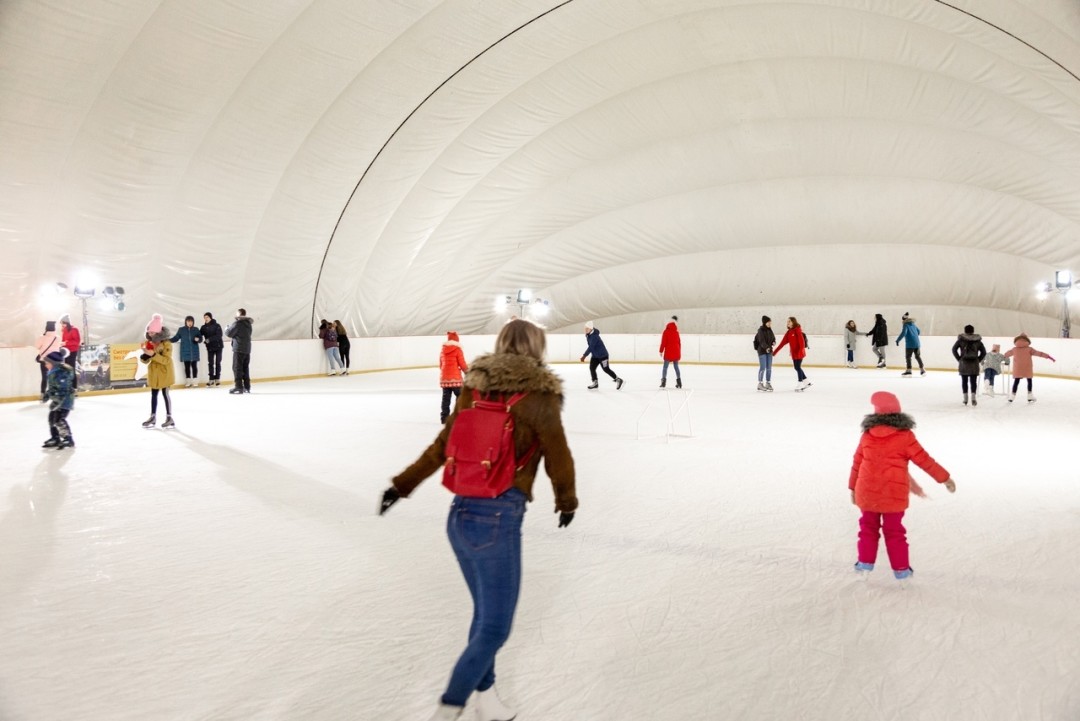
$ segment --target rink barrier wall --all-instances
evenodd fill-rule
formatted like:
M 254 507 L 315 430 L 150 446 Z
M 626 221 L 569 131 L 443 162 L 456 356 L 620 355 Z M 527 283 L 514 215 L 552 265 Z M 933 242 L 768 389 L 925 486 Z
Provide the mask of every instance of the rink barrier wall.
M 393 370 L 430 368 L 435 374 L 432 385 L 437 385 L 437 362 L 444 336 L 352 339 L 352 374 Z M 326 376 L 327 360 L 319 339 L 253 341 L 251 368 L 253 383 Z M 750 335 L 682 335 L 682 364 L 758 366 Z M 0 402 L 37 400 L 40 377 L 33 347 L 0 348 Z M 1080 380 L 1080 342 L 1076 339 L 1032 338 L 1033 346 L 1057 358 L 1057 363 L 1035 358 L 1036 376 Z M 656 364 L 660 376 L 659 334 L 604 335 L 612 364 Z M 804 367 L 843 367 L 846 359 L 842 335 L 808 335 L 810 346 Z M 923 336 L 922 356 L 928 370 L 956 372 L 956 364 L 950 352 L 956 337 Z M 586 346 L 584 335 L 548 334 L 548 359 L 552 364 L 577 363 Z M 461 343 L 467 359 L 493 350 L 495 335 L 462 336 Z M 859 340 L 855 360 L 860 367 L 872 367 L 876 361 L 867 338 Z M 904 349 L 891 343 L 885 352 L 889 369 L 904 368 Z M 226 346 L 222 361 L 222 388 L 232 385 L 231 350 Z M 983 338 L 987 348 L 998 342 L 1004 352 L 1013 346 L 1011 338 Z M 773 362 L 777 367 L 790 366 L 790 355 L 785 347 Z M 183 388 L 183 365 L 174 355 L 178 385 L 173 387 Z M 123 392 L 145 392 L 145 388 L 88 392 L 85 396 Z M 205 384 L 205 352 L 199 363 L 200 383 Z

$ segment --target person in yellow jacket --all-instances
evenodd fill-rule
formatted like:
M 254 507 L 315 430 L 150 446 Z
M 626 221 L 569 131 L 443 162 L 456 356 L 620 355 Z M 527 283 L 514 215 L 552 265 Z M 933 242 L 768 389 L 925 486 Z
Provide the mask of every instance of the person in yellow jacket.
M 166 411 L 166 418 L 161 428 L 171 428 L 175 427 L 171 412 L 171 398 L 168 391 L 175 382 L 175 373 L 172 357 L 172 344 L 169 339 L 171 335 L 163 325 L 163 317 L 159 314 L 153 314 L 146 328 L 146 339 L 142 345 L 143 352 L 139 360 L 148 365 L 147 383 L 151 391 L 151 416 L 141 425 L 145 428 L 153 428 L 156 424 L 156 415 L 159 393 L 163 397 Z

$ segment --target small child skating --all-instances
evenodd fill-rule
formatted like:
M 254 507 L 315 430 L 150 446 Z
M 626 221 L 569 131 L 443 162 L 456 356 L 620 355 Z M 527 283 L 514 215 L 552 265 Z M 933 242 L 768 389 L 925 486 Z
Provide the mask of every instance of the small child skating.
M 902 580 L 912 576 L 906 530 L 902 523 L 912 489 L 917 487 L 909 476 L 908 463 L 912 461 L 938 482 L 944 484 L 950 493 L 955 492 L 955 485 L 948 472 L 931 458 L 914 436 L 915 421 L 902 412 L 897 396 L 886 392 L 876 392 L 870 397 L 874 412 L 864 417 L 862 424 L 863 433 L 855 453 L 849 483 L 852 503 L 862 511 L 857 547 L 858 559 L 854 569 L 861 574 L 873 570 L 878 551 L 880 531 L 884 529 L 885 545 L 895 577 Z
M 43 361 L 47 369 L 45 399 L 50 403 L 48 419 L 51 438 L 44 442 L 42 447 L 62 449 L 75 446 L 71 431 L 66 419 L 73 407 L 75 398 L 74 370 L 64 362 L 68 352 L 66 348 L 60 348 L 45 355 Z
M 1030 339 L 1026 334 L 1022 333 L 1014 338 L 1014 347 L 1004 354 L 1004 357 L 1013 361 L 1012 365 L 1013 381 L 1011 392 L 1008 398 L 1009 402 L 1013 402 L 1021 379 L 1026 379 L 1028 403 L 1032 403 L 1036 400 L 1033 394 L 1033 357 L 1041 357 L 1056 362 L 1054 358 L 1047 353 L 1034 349 L 1030 344 Z
M 469 371 L 460 342 L 458 333 L 454 331 L 448 331 L 446 340 L 442 346 L 440 354 L 440 385 L 442 392 L 440 422 L 445 424 L 447 419 L 451 414 L 451 397 L 456 398 L 460 397 L 463 381 L 463 373 Z
M 1000 353 L 1000 344 L 993 344 L 990 352 L 983 358 L 984 388 L 984 395 L 991 397 L 995 397 L 994 388 L 995 379 L 997 375 L 1002 373 L 1002 366 L 1010 363 L 1009 359 Z
M 599 329 L 595 328 L 592 321 L 587 321 L 584 326 L 587 344 L 587 349 L 580 359 L 583 363 L 591 353 L 590 369 L 591 383 L 588 387 L 590 391 L 598 388 L 597 366 L 613 379 L 616 384 L 616 389 L 620 391 L 624 381 L 611 370 L 609 360 L 609 354 L 601 338 Z

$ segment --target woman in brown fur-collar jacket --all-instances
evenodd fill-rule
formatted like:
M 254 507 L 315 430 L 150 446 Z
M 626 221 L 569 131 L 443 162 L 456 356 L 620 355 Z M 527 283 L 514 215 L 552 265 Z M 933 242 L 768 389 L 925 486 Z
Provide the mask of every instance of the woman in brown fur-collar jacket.
M 392 480 L 392 486 L 384 492 L 380 516 L 401 497 L 407 497 L 419 484 L 444 464 L 446 443 L 459 411 L 474 405 L 472 389 L 486 398 L 528 393 L 509 410 L 514 420 L 514 445 L 517 458 L 523 458 L 535 444 L 537 450 L 515 476 L 513 486 L 497 498 L 454 497 L 447 525 L 448 535 L 475 604 L 468 646 L 459 658 L 432 721 L 458 718 L 472 692 L 477 691 L 477 707 L 481 718 L 508 719 L 516 715 L 501 702 L 495 692 L 494 657 L 509 636 L 520 587 L 521 571 L 521 525 L 527 501 L 532 500 L 532 489 L 541 456 L 553 487 L 560 528 L 570 524 L 577 506 L 574 466 L 561 421 L 562 383 L 543 363 L 546 341 L 543 330 L 529 321 L 518 319 L 506 324 L 498 336 L 494 353 L 477 358 L 468 370 L 456 410 L 437 437 L 415 462 Z

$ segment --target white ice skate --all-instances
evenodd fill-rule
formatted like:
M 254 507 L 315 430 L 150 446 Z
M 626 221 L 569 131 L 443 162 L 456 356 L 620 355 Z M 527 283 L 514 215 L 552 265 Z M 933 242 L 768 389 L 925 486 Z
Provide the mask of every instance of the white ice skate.
M 495 688 L 492 687 L 482 692 L 478 691 L 475 696 L 477 717 L 481 721 L 513 721 L 517 715 L 515 711 L 506 706 L 497 694 Z

